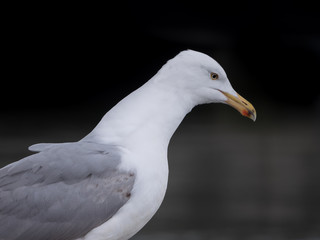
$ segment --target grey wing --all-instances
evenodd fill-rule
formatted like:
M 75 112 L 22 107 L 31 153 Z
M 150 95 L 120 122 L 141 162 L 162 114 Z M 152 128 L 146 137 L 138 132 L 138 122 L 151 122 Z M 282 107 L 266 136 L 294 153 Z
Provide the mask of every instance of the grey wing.
M 122 159 L 116 149 L 92 143 L 70 143 L 52 147 L 0 169 L 0 239 L 11 240 L 44 240 L 72 240 L 83 236 L 91 230 L 110 219 L 130 198 L 135 178 L 134 172 L 119 171 L 118 167 Z

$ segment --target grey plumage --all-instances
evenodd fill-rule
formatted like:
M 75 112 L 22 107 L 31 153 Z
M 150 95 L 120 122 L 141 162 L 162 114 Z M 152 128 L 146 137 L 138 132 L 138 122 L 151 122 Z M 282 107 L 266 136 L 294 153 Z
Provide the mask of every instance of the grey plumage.
M 110 219 L 130 198 L 135 178 L 135 172 L 119 171 L 118 167 L 121 162 L 119 151 L 116 147 L 87 142 L 75 142 L 77 143 L 47 144 L 34 145 L 31 150 L 40 152 L 0 169 L 0 240 L 72 240 L 83 236 L 91 230 Z

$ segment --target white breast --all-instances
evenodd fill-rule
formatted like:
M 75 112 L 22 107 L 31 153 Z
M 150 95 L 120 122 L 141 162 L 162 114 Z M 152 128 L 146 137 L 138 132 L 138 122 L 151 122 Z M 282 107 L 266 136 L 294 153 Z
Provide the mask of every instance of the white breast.
M 123 160 L 124 160 L 121 167 L 126 170 L 131 170 L 135 169 L 136 177 L 131 197 L 127 203 L 110 219 L 105 223 L 89 232 L 82 240 L 127 240 L 140 230 L 152 217 L 156 213 L 162 202 L 166 191 L 168 178 L 168 165 L 166 157 L 166 153 L 156 156 L 150 156 L 151 152 L 149 148 L 147 153 L 145 153 L 143 157 L 139 154 L 127 153 Z M 153 161 L 150 161 L 149 157 L 153 157 Z
M 184 101 L 180 96 L 175 89 L 170 90 L 164 85 L 157 83 L 157 76 L 126 97 L 107 113 L 93 131 L 84 139 L 88 141 L 92 141 L 104 144 L 110 144 L 115 145 L 123 150 L 121 157 L 121 170 L 136 171 L 136 177 L 131 197 L 127 203 L 107 222 L 89 232 L 82 240 L 127 240 L 137 232 L 148 222 L 158 209 L 164 197 L 167 186 L 168 176 L 167 150 L 170 139 L 184 117 L 192 108 L 189 101 Z

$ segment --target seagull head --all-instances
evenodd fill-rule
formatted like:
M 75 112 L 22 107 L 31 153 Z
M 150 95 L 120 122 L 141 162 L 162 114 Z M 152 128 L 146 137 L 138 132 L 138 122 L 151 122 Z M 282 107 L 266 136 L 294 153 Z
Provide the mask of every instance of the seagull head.
M 181 52 L 176 56 L 165 64 L 160 70 L 155 80 L 160 83 L 163 83 L 176 91 L 177 94 L 182 93 L 183 96 L 193 103 L 194 106 L 199 104 L 212 103 L 224 103 L 229 105 L 239 111 L 242 115 L 255 121 L 256 117 L 256 112 L 252 104 L 242 97 L 233 89 L 223 68 L 212 58 L 205 54 L 191 50 L 187 50 Z

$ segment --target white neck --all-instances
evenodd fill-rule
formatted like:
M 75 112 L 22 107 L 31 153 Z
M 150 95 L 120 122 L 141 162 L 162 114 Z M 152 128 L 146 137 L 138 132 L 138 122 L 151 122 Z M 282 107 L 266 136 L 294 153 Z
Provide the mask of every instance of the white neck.
M 152 79 L 122 100 L 108 112 L 105 115 L 92 132 L 83 139 L 85 141 L 94 141 L 109 144 L 113 144 L 122 146 L 128 148 L 134 147 L 135 148 L 157 145 L 157 148 L 161 147 L 166 149 L 173 134 L 187 113 L 191 111 L 193 105 L 192 101 L 182 94 L 176 91 L 171 90 L 171 88 L 163 84 L 160 84 Z

